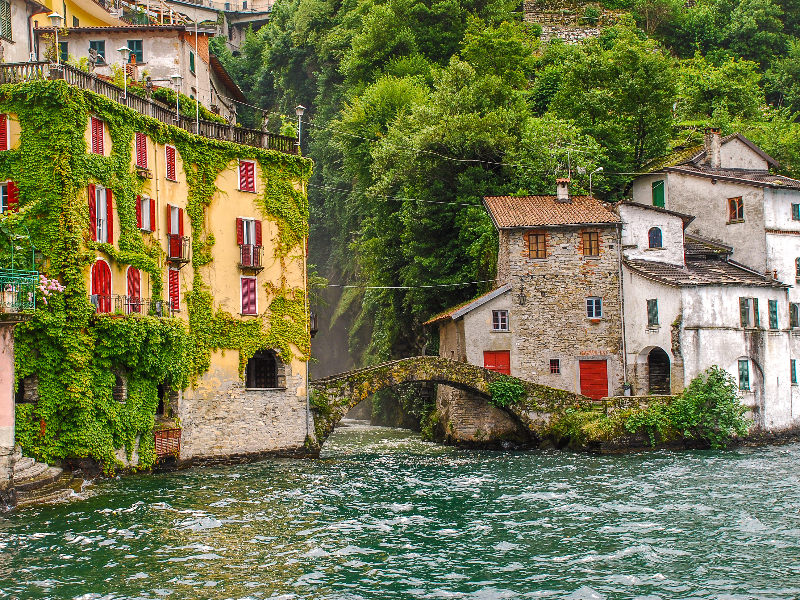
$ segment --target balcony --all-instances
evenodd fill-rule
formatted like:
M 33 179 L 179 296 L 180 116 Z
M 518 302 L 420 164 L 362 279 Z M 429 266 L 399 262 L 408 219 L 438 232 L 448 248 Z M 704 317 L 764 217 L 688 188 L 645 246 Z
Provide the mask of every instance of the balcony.
M 190 258 L 190 238 L 186 236 L 168 234 L 168 242 L 167 261 L 181 266 L 189 262 Z
M 239 268 L 244 271 L 259 272 L 264 268 L 262 258 L 263 248 L 260 246 L 248 245 L 240 245 L 240 255 Z
M 97 314 L 104 314 L 122 316 L 136 314 L 157 316 L 158 317 L 173 317 L 175 312 L 170 301 L 164 300 L 152 300 L 145 298 L 112 294 L 113 295 L 91 294 L 90 301 L 95 307 Z
M 10 269 L 0 269 L 0 313 L 18 313 L 24 310 L 34 310 L 36 306 L 36 289 L 39 284 L 39 273 L 35 271 L 25 271 Z
M 239 144 L 273 150 L 289 154 L 297 154 L 297 139 L 263 131 L 214 122 L 182 117 L 176 122 L 175 109 L 160 102 L 137 95 L 129 87 L 126 99 L 124 90 L 95 75 L 65 64 L 53 65 L 47 62 L 26 62 L 0 64 L 0 84 L 52 79 L 63 79 L 70 85 L 93 92 L 125 105 L 144 115 L 154 118 L 168 125 L 175 125 L 187 131 L 207 138 L 228 141 Z

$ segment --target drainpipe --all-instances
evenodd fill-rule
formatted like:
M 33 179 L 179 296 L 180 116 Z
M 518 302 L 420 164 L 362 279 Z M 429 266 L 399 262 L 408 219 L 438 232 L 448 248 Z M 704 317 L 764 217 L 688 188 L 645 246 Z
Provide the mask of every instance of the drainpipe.
M 622 225 L 620 222 L 617 232 L 618 236 L 617 240 L 618 244 L 617 245 L 619 269 L 619 286 L 621 315 L 622 341 L 623 363 L 623 384 L 627 382 L 627 365 L 627 356 L 626 337 L 624 311 L 623 276 L 624 278 L 622 259 L 623 261 L 622 248 L 622 237 L 621 233 Z M 624 394 L 624 387 L 623 389 L 623 396 Z
M 307 267 L 307 257 L 308 237 L 303 238 L 303 246 L 301 250 L 303 254 L 303 268 L 304 288 L 305 292 L 304 296 L 305 300 L 306 325 L 309 336 L 309 354 L 306 361 L 305 368 L 306 373 L 305 377 L 306 399 L 306 439 L 310 439 L 310 393 L 309 366 L 311 349 L 310 344 L 310 310 Z M 307 190 L 303 190 L 304 194 Z

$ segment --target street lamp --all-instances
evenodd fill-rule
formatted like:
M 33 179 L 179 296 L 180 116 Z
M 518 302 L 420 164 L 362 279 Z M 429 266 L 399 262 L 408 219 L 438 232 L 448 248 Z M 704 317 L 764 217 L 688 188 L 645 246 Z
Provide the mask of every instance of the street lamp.
M 116 49 L 122 55 L 123 63 L 122 67 L 123 69 L 124 89 L 124 93 L 123 97 L 127 107 L 127 64 L 131 51 L 127 46 Z
M 182 80 L 182 76 L 178 73 L 176 73 L 170 76 L 173 82 L 176 87 L 176 116 L 177 126 L 180 127 L 179 101 L 180 89 L 180 85 Z
M 300 149 L 302 130 L 302 117 L 306 109 L 303 105 L 298 105 L 295 110 L 296 114 L 298 117 L 298 140 L 297 144 L 298 148 L 298 153 Z
M 592 197 L 592 176 L 596 173 L 604 171 L 603 167 L 599 167 L 590 173 L 589 181 L 590 185 L 590 192 L 589 196 Z
M 56 61 L 57 66 L 60 61 L 60 48 L 58 38 L 58 30 L 61 26 L 62 22 L 62 16 L 55 11 L 48 16 L 55 31 L 55 41 Z

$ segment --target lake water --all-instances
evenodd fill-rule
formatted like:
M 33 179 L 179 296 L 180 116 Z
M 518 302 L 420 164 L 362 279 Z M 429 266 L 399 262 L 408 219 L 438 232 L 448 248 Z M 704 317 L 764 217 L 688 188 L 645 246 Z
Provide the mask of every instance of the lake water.
M 0 599 L 98 599 L 429 598 L 563 598 L 567 599 L 656 598 L 773 599 L 800 598 L 800 445 L 675 453 L 663 451 L 609 456 L 537 451 L 512 453 L 464 451 L 423 442 L 409 431 L 359 426 L 337 428 L 319 460 L 266 460 L 244 465 L 194 469 L 166 474 L 130 476 L 97 484 L 89 497 L 64 504 L 31 508 L 0 516 Z

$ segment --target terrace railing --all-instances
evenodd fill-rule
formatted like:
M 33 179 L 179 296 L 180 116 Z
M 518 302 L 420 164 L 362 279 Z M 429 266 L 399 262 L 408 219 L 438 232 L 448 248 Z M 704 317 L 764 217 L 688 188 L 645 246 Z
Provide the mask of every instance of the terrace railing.
M 36 306 L 36 290 L 39 284 L 39 273 L 35 271 L 26 271 L 7 269 L 0 269 L 0 312 L 7 313 L 16 313 L 25 310 L 34 310 Z
M 125 90 L 95 75 L 65 64 L 55 65 L 46 62 L 6 63 L 0 64 L 0 84 L 47 79 L 63 79 L 70 85 L 93 92 L 125 105 L 144 115 L 154 118 L 168 125 L 175 125 L 187 131 L 211 139 L 234 142 L 239 144 L 273 150 L 289 154 L 298 154 L 297 138 L 205 120 L 198 120 L 182 116 L 178 120 L 174 109 L 160 102 L 138 95 L 129 88 L 126 97 Z

